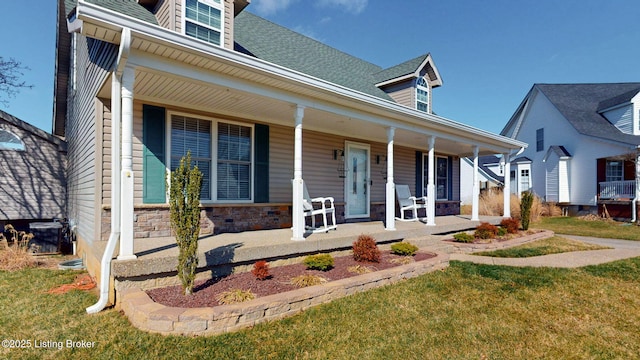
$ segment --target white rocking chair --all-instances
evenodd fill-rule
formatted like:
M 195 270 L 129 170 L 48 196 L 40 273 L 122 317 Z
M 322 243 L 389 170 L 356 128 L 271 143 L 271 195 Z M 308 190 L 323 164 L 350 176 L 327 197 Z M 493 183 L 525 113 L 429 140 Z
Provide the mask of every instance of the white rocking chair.
M 420 219 L 418 216 L 418 209 L 427 209 L 427 196 L 418 197 L 412 196 L 408 185 L 395 185 L 396 190 L 397 200 L 400 206 L 400 211 L 401 217 L 395 219 L 402 221 L 416 221 Z M 412 218 L 405 218 L 405 211 L 410 211 L 408 210 L 412 211 Z
M 305 183 L 303 193 L 303 208 L 305 217 L 311 217 L 311 227 L 306 228 L 314 233 L 325 232 L 337 229 L 335 212 L 334 201 L 334 197 L 320 197 L 312 198 L 310 197 Z M 315 221 L 315 217 L 318 215 L 322 215 L 323 222 L 323 226 L 316 228 Z M 331 214 L 332 224 L 328 225 L 327 214 Z M 319 204 L 318 208 L 314 208 L 314 204 Z

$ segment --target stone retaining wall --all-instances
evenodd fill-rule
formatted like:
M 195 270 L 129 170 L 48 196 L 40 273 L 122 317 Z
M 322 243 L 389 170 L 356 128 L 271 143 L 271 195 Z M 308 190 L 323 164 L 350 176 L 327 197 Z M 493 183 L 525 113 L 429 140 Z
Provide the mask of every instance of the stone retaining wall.
M 529 235 L 509 240 L 484 244 L 464 243 L 450 241 L 456 252 L 463 253 L 470 253 L 482 251 L 489 251 L 512 247 L 537 240 L 548 238 L 554 236 L 554 231 L 544 230 Z
M 268 321 L 277 320 L 297 314 L 311 307 L 326 303 L 339 298 L 397 282 L 448 267 L 450 257 L 446 254 L 437 254 L 435 258 L 331 282 L 324 284 L 258 298 L 244 303 L 202 308 L 183 308 L 171 307 L 156 303 L 141 289 L 123 289 L 118 295 L 119 305 L 134 326 L 140 329 L 161 334 L 202 335 L 212 335 L 235 331 Z

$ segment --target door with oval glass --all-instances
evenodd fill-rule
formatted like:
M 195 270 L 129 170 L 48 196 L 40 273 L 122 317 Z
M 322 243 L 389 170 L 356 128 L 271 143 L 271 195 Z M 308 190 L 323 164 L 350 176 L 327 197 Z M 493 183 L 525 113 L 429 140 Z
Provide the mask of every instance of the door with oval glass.
M 346 145 L 345 165 L 349 167 L 345 179 L 345 218 L 357 218 L 370 216 L 370 189 L 371 185 L 370 180 L 370 147 L 366 144 L 347 142 Z

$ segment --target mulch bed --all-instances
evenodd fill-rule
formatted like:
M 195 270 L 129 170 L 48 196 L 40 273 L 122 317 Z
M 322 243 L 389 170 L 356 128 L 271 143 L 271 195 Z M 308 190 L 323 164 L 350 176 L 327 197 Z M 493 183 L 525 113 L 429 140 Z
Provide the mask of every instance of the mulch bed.
M 515 234 L 508 234 L 504 236 L 487 239 L 481 239 L 477 238 L 472 242 L 467 243 L 459 241 L 457 241 L 453 238 L 444 239 L 442 241 L 454 243 L 459 244 L 485 244 L 498 243 L 516 239 L 520 238 L 540 232 L 544 230 L 530 229 L 526 231 L 520 230 Z M 467 233 L 472 233 L 471 231 Z
M 217 294 L 233 289 L 251 290 L 257 297 L 261 297 L 297 289 L 297 287 L 290 284 L 290 279 L 299 275 L 308 274 L 318 275 L 330 281 L 361 275 L 357 273 L 349 272 L 348 268 L 356 265 L 365 266 L 373 271 L 382 270 L 402 265 L 403 264 L 391 262 L 402 257 L 388 252 L 383 252 L 379 263 L 370 263 L 356 262 L 352 256 L 334 257 L 334 268 L 327 271 L 307 270 L 305 265 L 301 263 L 270 268 L 271 277 L 265 280 L 259 280 L 250 272 L 233 274 L 220 278 L 216 278 L 204 281 L 196 281 L 194 288 L 194 293 L 190 296 L 184 296 L 181 285 L 148 290 L 147 294 L 156 302 L 167 306 L 187 308 L 206 307 L 211 307 L 219 305 L 215 298 Z M 435 257 L 435 253 L 419 252 L 413 257 L 413 261 L 420 261 Z

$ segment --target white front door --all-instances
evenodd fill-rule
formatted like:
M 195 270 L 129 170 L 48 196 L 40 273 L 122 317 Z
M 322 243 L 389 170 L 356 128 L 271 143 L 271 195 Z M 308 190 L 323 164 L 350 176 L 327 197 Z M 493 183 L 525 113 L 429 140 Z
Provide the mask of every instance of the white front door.
M 370 216 L 370 208 L 369 204 L 370 198 L 370 164 L 369 166 L 370 150 L 369 145 L 346 142 L 346 148 L 345 165 L 348 169 L 345 179 L 345 218 L 357 218 Z

